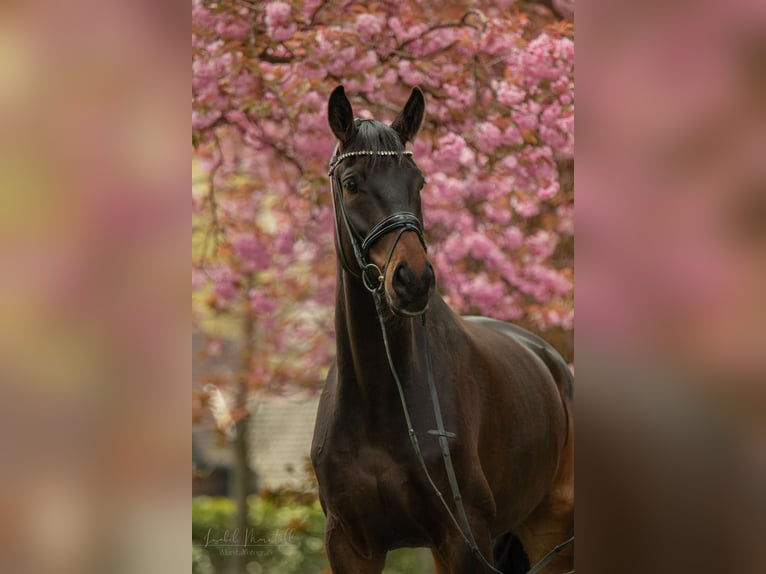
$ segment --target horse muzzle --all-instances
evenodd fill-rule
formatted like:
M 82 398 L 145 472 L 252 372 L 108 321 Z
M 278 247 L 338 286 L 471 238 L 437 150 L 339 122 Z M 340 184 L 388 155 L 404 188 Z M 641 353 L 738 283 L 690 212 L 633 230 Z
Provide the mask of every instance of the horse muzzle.
M 435 288 L 435 274 L 424 247 L 417 233 L 406 229 L 403 233 L 391 234 L 381 239 L 378 254 L 389 253 L 383 266 L 385 276 L 383 287 L 388 306 L 395 315 L 406 317 L 417 316 L 425 312 Z
M 399 263 L 392 272 L 390 291 L 387 289 L 386 293 L 391 310 L 397 315 L 404 316 L 419 316 L 427 310 L 429 300 L 435 289 L 435 276 L 432 265 L 427 260 L 420 273 L 416 273 L 411 266 L 405 261 Z

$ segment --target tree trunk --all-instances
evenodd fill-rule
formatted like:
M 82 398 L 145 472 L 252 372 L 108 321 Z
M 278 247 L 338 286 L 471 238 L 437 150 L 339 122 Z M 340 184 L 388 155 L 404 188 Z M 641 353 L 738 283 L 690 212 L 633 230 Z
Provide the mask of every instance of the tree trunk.
M 251 474 L 248 458 L 248 446 L 247 433 L 249 426 L 249 416 L 236 422 L 234 444 L 235 464 L 233 476 L 233 496 L 236 507 L 236 520 L 235 527 L 238 532 L 236 544 L 243 545 L 249 525 L 248 516 L 248 496 L 250 492 Z M 235 554 L 232 558 L 232 574 L 244 574 L 247 556 L 239 552 L 244 550 L 243 547 L 234 548 Z
M 236 385 L 235 408 L 237 413 L 248 413 L 236 422 L 233 445 L 234 453 L 234 462 L 232 492 L 236 508 L 236 520 L 235 527 L 238 532 L 236 545 L 244 545 L 249 527 L 248 515 L 249 511 L 248 500 L 252 483 L 252 473 L 249 462 L 249 437 L 248 433 L 250 425 L 249 396 L 249 374 L 252 368 L 253 349 L 255 342 L 255 319 L 249 309 L 245 313 L 243 321 L 243 344 L 239 376 Z M 245 547 L 238 547 L 232 559 L 232 574 L 246 574 L 247 557 L 244 553 Z M 248 284 L 252 283 L 252 275 L 248 280 Z

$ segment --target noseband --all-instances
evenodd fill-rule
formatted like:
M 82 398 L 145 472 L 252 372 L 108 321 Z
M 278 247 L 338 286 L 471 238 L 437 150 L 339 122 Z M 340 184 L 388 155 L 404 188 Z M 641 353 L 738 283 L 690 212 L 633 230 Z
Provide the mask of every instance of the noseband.
M 364 156 L 395 156 L 412 155 L 412 151 L 383 151 L 363 150 L 340 153 L 337 147 L 329 165 L 329 175 L 331 179 L 331 190 L 333 198 L 336 249 L 344 269 L 354 276 L 361 279 L 364 285 L 370 292 L 375 293 L 382 289 L 385 275 L 396 245 L 404 232 L 411 231 L 415 233 L 423 247 L 427 252 L 427 245 L 424 238 L 422 222 L 414 213 L 407 211 L 396 212 L 386 217 L 374 225 L 364 238 L 352 224 L 343 199 L 339 177 L 335 175 L 335 170 L 341 161 L 349 157 Z M 383 236 L 397 229 L 398 233 L 389 250 L 383 269 L 369 260 L 369 252 L 373 244 Z M 339 219 L 342 220 L 352 246 L 358 272 L 349 265 L 341 240 Z

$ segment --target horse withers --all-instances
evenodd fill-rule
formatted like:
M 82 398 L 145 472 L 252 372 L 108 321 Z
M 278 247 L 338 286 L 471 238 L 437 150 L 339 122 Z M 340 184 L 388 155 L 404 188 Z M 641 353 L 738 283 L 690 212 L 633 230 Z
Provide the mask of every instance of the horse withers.
M 425 100 L 417 87 L 392 125 L 356 118 L 341 85 L 331 95 L 328 108 L 329 124 L 338 142 L 330 167 L 338 271 L 335 320 L 337 353 L 321 395 L 311 453 L 326 521 L 325 544 L 334 574 L 380 574 L 388 551 L 402 547 L 431 547 L 437 573 L 499 572 L 521 574 L 544 558 L 534 572 L 560 574 L 573 570 L 573 545 L 562 544 L 572 536 L 574 515 L 572 376 L 561 355 L 539 337 L 514 325 L 484 317 L 461 317 L 449 308 L 435 289 L 436 275 L 430 262 L 423 233 L 420 194 L 426 180 L 405 145 L 417 134 L 424 118 Z

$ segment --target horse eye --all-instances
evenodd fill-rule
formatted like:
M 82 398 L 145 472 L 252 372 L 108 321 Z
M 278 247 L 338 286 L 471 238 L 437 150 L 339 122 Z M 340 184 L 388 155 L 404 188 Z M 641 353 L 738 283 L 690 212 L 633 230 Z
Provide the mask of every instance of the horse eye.
M 352 194 L 357 192 L 358 190 L 355 180 L 348 178 L 350 179 L 345 180 L 342 184 L 344 191 L 345 191 Z

